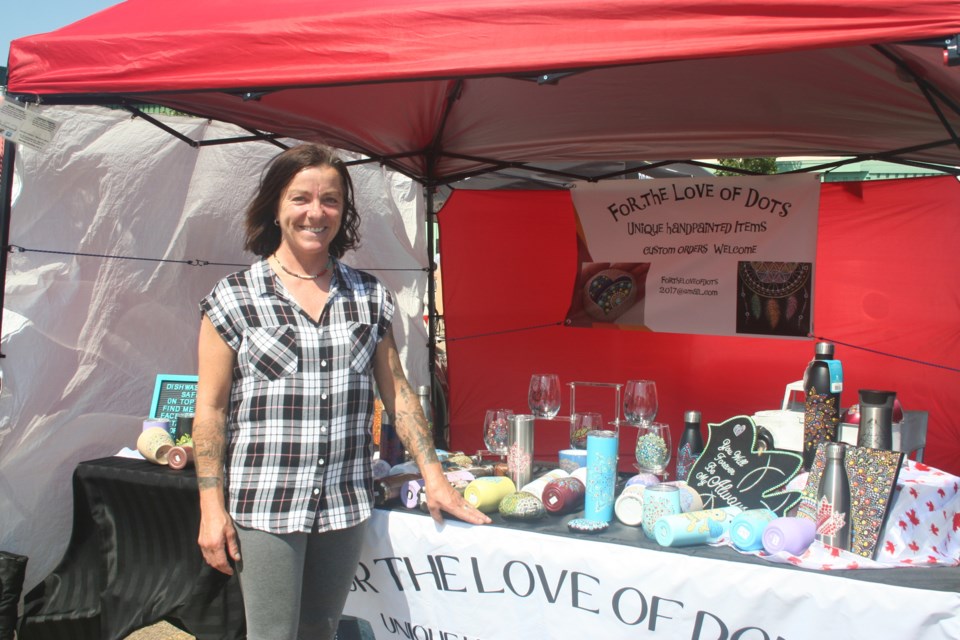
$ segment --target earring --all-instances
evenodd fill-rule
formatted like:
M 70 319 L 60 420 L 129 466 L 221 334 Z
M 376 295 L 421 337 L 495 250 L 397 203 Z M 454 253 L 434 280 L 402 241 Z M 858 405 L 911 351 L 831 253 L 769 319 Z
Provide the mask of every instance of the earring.
M 273 222 L 274 225 L 278 227 L 279 227 L 279 220 L 275 218 Z

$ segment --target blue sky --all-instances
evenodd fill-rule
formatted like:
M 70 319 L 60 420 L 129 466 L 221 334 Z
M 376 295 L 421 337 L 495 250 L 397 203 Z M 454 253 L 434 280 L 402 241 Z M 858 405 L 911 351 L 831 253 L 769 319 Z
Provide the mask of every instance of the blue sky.
M 19 37 L 52 31 L 118 3 L 122 0 L 34 0 L 9 0 L 0 12 L 0 66 L 6 66 L 9 51 L 10 41 Z

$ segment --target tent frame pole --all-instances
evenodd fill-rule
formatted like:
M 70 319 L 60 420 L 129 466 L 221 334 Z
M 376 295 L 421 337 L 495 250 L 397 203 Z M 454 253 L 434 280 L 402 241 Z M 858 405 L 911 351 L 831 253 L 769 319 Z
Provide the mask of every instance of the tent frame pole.
M 434 416 L 433 433 L 435 447 L 446 450 L 448 446 L 447 425 L 438 423 L 437 418 L 442 415 L 446 416 L 446 412 L 437 412 L 437 399 L 440 395 L 438 390 L 434 388 L 439 382 L 436 374 L 437 358 L 437 334 L 438 316 L 436 300 L 436 283 L 435 278 L 437 269 L 435 248 L 436 240 L 434 232 L 435 213 L 435 196 L 438 188 L 431 184 L 425 184 L 426 216 L 426 245 L 428 264 L 427 282 L 428 314 L 428 375 L 430 394 L 430 401 Z
M 2 162 L 2 170 L 0 170 L 0 310 L 4 309 L 7 266 L 9 251 L 10 222 L 12 211 L 12 197 L 17 145 L 7 140 L 4 144 Z M 0 313 L 0 335 L 2 335 L 2 313 Z M 5 358 L 4 354 L 0 351 L 0 359 Z M 0 385 L 2 385 L 2 372 L 0 372 Z

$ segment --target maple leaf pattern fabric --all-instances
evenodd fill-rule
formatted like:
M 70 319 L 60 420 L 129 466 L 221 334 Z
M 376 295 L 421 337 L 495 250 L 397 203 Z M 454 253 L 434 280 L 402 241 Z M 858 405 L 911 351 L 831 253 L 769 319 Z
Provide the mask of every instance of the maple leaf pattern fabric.
M 772 555 L 761 552 L 741 552 L 759 556 L 772 562 L 825 571 L 920 566 L 960 566 L 960 477 L 912 460 L 905 460 L 897 479 L 885 525 L 878 542 L 876 557 L 871 559 L 815 542 L 808 550 L 797 557 L 785 551 Z M 834 515 L 827 504 L 817 503 L 815 511 L 808 515 L 817 522 L 818 528 L 835 526 Z M 788 485 L 787 490 L 802 485 L 806 474 L 800 474 Z

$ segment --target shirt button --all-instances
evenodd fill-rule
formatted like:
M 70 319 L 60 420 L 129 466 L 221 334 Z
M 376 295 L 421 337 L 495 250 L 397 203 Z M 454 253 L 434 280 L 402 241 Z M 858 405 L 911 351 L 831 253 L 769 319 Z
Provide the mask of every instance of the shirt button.
M 324 393 L 321 395 L 321 399 L 323 400 L 326 400 L 328 398 L 328 394 Z
M 320 489 L 319 488 L 315 488 L 313 491 L 314 496 L 315 495 L 318 495 L 320 493 Z
M 325 426 L 321 426 L 321 433 L 326 433 L 327 431 L 327 427 Z
M 324 465 L 324 461 L 322 458 L 318 460 L 318 465 L 322 466 Z
M 325 360 L 321 360 L 321 363 L 320 363 L 322 367 L 326 367 L 327 365 L 327 361 Z

